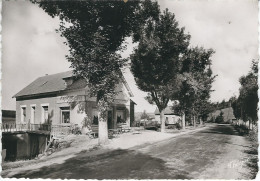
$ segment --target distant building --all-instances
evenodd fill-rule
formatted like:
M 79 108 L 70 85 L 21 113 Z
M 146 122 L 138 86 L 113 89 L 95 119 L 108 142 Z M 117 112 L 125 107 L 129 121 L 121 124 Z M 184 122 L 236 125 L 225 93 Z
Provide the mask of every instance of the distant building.
M 214 120 L 218 117 L 216 116 L 219 116 L 222 111 L 223 113 L 224 122 L 233 122 L 231 121 L 236 120 L 235 116 L 234 115 L 232 107 L 227 107 L 229 108 L 226 108 L 214 111 L 214 112 L 209 114 L 208 116 L 208 120 L 213 120 L 214 123 L 216 121 Z
M 71 71 L 50 75 L 48 75 L 38 78 L 15 95 L 16 101 L 16 123 L 21 124 L 31 123 L 32 124 L 56 124 L 69 123 L 82 125 L 86 114 L 90 120 L 91 124 L 98 124 L 98 112 L 96 102 L 96 98 L 87 96 L 87 92 L 89 89 L 85 80 L 81 78 L 76 78 Z M 134 119 L 134 110 L 135 104 L 132 100 L 133 95 L 125 79 L 122 74 L 120 83 L 116 86 L 116 92 L 118 92 L 111 109 L 107 112 L 108 124 L 108 128 L 115 128 L 118 123 L 125 123 L 130 126 Z M 76 102 L 74 98 L 77 98 Z
M 164 111 L 165 121 L 166 124 L 175 124 L 182 118 L 179 115 L 174 112 L 171 106 L 167 106 L 169 107 L 166 107 Z M 156 108 L 155 113 L 155 122 L 156 120 L 159 124 L 160 122 L 160 113 L 158 108 Z
M 155 121 L 155 114 L 153 113 L 147 113 L 149 117 L 149 119 L 147 120 L 154 121 Z
M 16 119 L 16 111 L 14 110 L 2 110 L 2 124 L 9 123 L 15 123 Z

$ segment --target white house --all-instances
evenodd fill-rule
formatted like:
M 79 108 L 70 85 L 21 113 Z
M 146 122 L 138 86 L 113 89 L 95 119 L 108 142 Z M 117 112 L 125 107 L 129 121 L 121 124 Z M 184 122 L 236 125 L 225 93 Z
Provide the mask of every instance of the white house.
M 97 117 L 97 111 L 96 98 L 87 96 L 88 87 L 86 81 L 73 75 L 72 71 L 69 71 L 56 74 L 43 76 L 38 78 L 15 95 L 16 101 L 16 124 L 23 124 L 29 123 L 34 124 L 53 124 L 51 125 L 67 123 L 82 125 L 86 116 L 91 120 L 91 124 L 98 124 Z M 116 128 L 118 123 L 125 123 L 130 126 L 134 121 L 134 106 L 135 104 L 132 100 L 133 95 L 126 81 L 122 75 L 120 83 L 117 85 L 116 90 L 118 93 L 111 108 L 108 112 L 108 128 Z M 77 104 L 75 104 L 66 98 L 77 97 Z
M 165 123 L 168 124 L 176 124 L 180 119 L 181 121 L 181 117 L 173 111 L 171 106 L 167 106 L 169 107 L 166 107 L 164 111 L 165 119 Z M 156 108 L 155 113 L 155 121 L 158 121 L 156 122 L 161 123 L 160 120 L 160 113 L 158 108 Z

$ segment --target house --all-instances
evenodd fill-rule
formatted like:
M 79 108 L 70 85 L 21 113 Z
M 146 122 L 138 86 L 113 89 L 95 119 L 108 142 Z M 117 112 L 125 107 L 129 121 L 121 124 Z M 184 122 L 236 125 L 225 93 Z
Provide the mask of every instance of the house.
M 213 120 L 215 123 L 215 119 L 218 117 L 216 116 L 219 116 L 222 111 L 223 113 L 224 122 L 233 122 L 231 121 L 236 120 L 235 116 L 234 115 L 232 107 L 227 107 L 229 108 L 225 108 L 223 109 L 217 110 L 209 114 L 207 119 L 209 120 Z
M 29 123 L 34 124 L 49 124 L 56 125 L 66 123 L 76 124 L 82 126 L 86 124 L 86 119 L 91 124 L 98 124 L 98 111 L 95 97 L 89 97 L 87 93 L 89 89 L 85 80 L 74 76 L 72 71 L 69 71 L 51 75 L 47 75 L 38 78 L 23 89 L 14 96 L 16 99 L 16 124 L 23 124 Z M 134 110 L 135 104 L 132 100 L 133 95 L 125 79 L 122 74 L 121 82 L 116 87 L 116 92 L 118 93 L 112 105 L 107 114 L 108 122 L 108 129 L 116 128 L 118 123 L 125 123 L 130 126 L 134 119 Z
M 16 118 L 16 114 L 15 110 L 2 110 L 2 124 L 6 124 L 6 123 L 10 124 L 15 123 Z
M 181 121 L 181 117 L 177 114 L 176 114 L 172 108 L 172 106 L 167 106 L 169 107 L 166 107 L 164 111 L 165 123 L 168 124 L 176 124 L 180 119 Z M 155 122 L 156 120 L 159 124 L 160 122 L 160 113 L 158 108 L 156 108 L 155 113 Z

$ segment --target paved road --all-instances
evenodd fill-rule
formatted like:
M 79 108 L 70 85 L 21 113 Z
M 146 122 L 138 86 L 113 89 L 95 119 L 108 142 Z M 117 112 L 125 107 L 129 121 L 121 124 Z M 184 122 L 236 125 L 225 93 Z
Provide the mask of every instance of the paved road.
M 90 152 L 82 152 L 75 157 L 71 158 L 60 164 L 55 164 L 35 170 L 32 170 L 17 174 L 13 177 L 20 178 L 59 178 L 63 179 L 67 178 L 74 179 L 173 179 L 212 178 L 216 179 L 221 178 L 231 178 L 235 179 L 240 178 L 249 178 L 245 174 L 246 170 L 230 164 L 235 161 L 239 163 L 248 156 L 244 152 L 248 147 L 245 138 L 237 135 L 233 128 L 229 125 L 214 125 L 206 129 L 196 133 L 185 135 L 159 142 L 152 145 L 144 145 L 125 150 L 97 150 Z

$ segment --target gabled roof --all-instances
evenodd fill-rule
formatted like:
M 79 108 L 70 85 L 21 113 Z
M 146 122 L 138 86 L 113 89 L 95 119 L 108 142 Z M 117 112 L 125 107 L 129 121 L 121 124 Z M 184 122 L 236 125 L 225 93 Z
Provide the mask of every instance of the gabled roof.
M 15 95 L 12 97 L 17 97 L 29 95 L 34 95 L 38 94 L 55 92 L 63 90 L 66 88 L 65 81 L 62 79 L 73 75 L 72 71 L 66 71 L 68 72 L 64 72 L 50 75 L 43 76 L 38 78 L 34 81 L 24 88 L 19 92 Z
M 165 108 L 164 113 L 166 115 L 175 115 L 177 114 L 173 111 L 175 110 L 172 110 L 172 106 L 169 106 Z M 156 108 L 155 113 L 154 111 L 155 115 L 159 115 L 160 113 L 158 108 Z
M 73 90 L 85 88 L 87 87 L 87 82 L 83 79 L 75 79 L 75 81 L 70 85 L 66 86 L 66 83 L 64 79 L 67 79 L 74 76 L 72 71 L 68 71 L 66 72 L 58 73 L 56 74 L 48 75 L 41 77 L 38 78 L 20 91 L 15 95 L 12 97 L 17 97 L 35 95 L 47 93 L 53 93 L 61 91 L 69 90 Z M 133 95 L 128 85 L 123 76 L 122 75 L 123 82 L 125 86 L 131 98 Z

